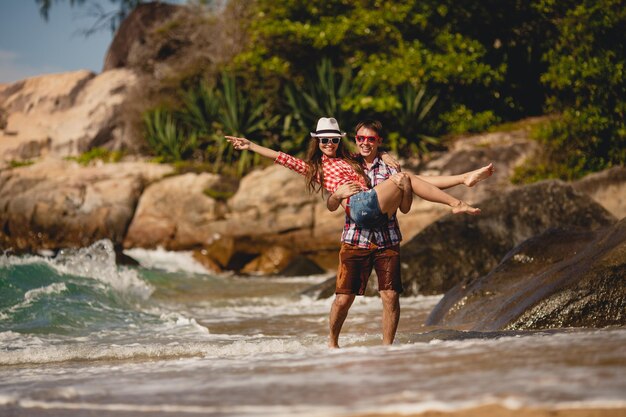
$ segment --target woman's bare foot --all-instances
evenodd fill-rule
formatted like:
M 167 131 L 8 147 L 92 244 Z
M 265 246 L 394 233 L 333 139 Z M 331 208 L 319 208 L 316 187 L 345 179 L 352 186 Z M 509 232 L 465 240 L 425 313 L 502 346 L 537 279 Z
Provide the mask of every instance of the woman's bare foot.
M 492 162 L 488 165 L 483 167 L 465 174 L 464 183 L 466 186 L 471 187 L 479 182 L 488 178 L 494 173 L 495 169 Z
M 479 208 L 475 208 L 460 200 L 457 204 L 452 206 L 452 212 L 455 214 L 466 213 L 472 215 L 477 215 L 481 213 L 481 211 Z

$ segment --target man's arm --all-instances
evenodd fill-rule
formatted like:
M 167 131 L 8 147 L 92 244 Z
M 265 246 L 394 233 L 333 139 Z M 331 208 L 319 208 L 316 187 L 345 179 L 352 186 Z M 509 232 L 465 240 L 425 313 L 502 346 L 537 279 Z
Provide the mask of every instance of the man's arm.
M 341 204 L 344 199 L 361 191 L 361 189 L 359 185 L 353 182 L 340 185 L 337 190 L 327 199 L 327 207 L 329 211 L 333 212 L 337 210 Z

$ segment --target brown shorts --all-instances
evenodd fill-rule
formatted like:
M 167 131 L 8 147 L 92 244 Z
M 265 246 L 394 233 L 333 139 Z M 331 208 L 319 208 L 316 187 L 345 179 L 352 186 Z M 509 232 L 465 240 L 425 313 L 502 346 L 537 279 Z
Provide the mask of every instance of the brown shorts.
M 378 287 L 379 291 L 386 290 L 394 290 L 400 294 L 403 290 L 401 279 L 400 268 L 399 245 L 381 249 L 375 246 L 368 249 L 342 243 L 339 255 L 340 259 L 339 269 L 336 282 L 336 294 L 350 294 L 363 295 L 365 291 L 372 269 L 375 269 L 378 277 Z

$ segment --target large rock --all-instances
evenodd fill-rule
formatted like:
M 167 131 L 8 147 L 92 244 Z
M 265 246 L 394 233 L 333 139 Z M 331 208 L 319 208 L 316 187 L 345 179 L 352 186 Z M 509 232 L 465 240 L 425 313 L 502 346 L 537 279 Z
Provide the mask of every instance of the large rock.
M 237 190 L 235 184 L 231 184 L 230 191 L 237 192 L 226 202 L 214 199 L 207 190 L 228 187 L 224 178 L 211 174 L 192 174 L 170 177 L 152 185 L 144 191 L 124 243 L 125 247 L 162 247 L 173 250 L 197 249 L 196 256 L 215 269 L 241 270 L 247 264 L 246 273 L 271 272 L 284 266 L 270 267 L 263 259 L 275 259 L 274 247 L 288 248 L 293 255 L 314 252 L 320 249 L 338 250 L 343 215 L 332 232 L 332 241 L 325 237 L 314 235 L 316 216 L 323 217 L 329 212 L 318 207 L 323 201 L 317 196 L 309 195 L 305 190 L 303 177 L 279 166 L 273 166 L 255 171 L 243 178 Z M 261 255 L 261 259 L 250 264 L 253 259 Z
M 492 177 L 471 188 L 460 186 L 447 190 L 450 194 L 471 204 L 475 204 L 492 196 L 512 189 L 511 178 L 516 168 L 541 150 L 538 143 L 530 138 L 528 129 L 520 129 L 508 132 L 494 132 L 467 137 L 459 139 L 453 143 L 449 151 L 425 164 L 420 171 L 420 175 L 453 175 L 474 170 L 490 163 L 494 163 L 495 171 Z
M 147 44 L 152 33 L 155 29 L 173 19 L 185 7 L 164 3 L 154 2 L 146 4 L 139 4 L 123 21 L 116 32 L 107 52 L 104 62 L 103 71 L 127 67 L 142 71 L 151 63 L 140 60 L 147 58 L 139 50 L 147 48 Z M 174 54 L 176 50 L 175 46 L 165 43 L 155 47 L 152 58 L 155 59 L 160 55 L 163 60 L 169 55 Z
M 229 61 L 246 46 L 246 26 L 249 21 L 253 9 L 245 2 L 229 2 L 222 7 L 207 8 L 196 5 L 174 5 L 161 2 L 151 2 L 138 5 L 122 23 L 117 31 L 106 55 L 103 71 L 108 71 L 119 68 L 129 68 L 149 78 L 160 80 L 167 84 L 169 79 L 177 79 L 217 70 L 218 65 Z
M 40 249 L 56 249 L 68 247 L 83 247 L 101 239 L 108 239 L 119 246 L 125 235 L 140 195 L 146 184 L 159 178 L 171 171 L 171 167 L 145 163 L 122 163 L 85 167 L 73 162 L 57 160 L 46 160 L 41 163 L 0 172 L 0 248 L 21 251 L 32 251 Z
M 172 250 L 183 250 L 201 247 L 202 245 L 211 243 L 217 236 L 214 227 L 216 221 L 224 218 L 226 211 L 225 203 L 208 196 L 207 191 L 219 186 L 225 181 L 218 175 L 206 173 L 200 174 L 189 173 L 184 175 L 172 176 L 153 184 L 146 189 L 141 198 L 124 242 L 124 247 L 139 247 L 154 248 L 158 246 Z
M 622 220 L 626 215 L 626 167 L 620 166 L 589 175 L 578 181 L 572 184 L 576 190 L 587 194 L 595 201 L 604 207 L 617 218 Z
M 449 151 L 438 155 L 433 154 L 430 160 L 418 167 L 405 167 L 406 172 L 416 173 L 424 177 L 433 176 L 444 176 L 455 175 L 474 170 L 492 162 L 495 167 L 495 173 L 488 179 L 470 188 L 463 185 L 444 190 L 448 193 L 471 204 L 477 204 L 486 199 L 510 190 L 514 187 L 511 182 L 515 168 L 541 150 L 538 143 L 529 137 L 529 127 L 536 121 L 528 120 L 525 128 L 504 132 L 495 132 L 459 138 L 451 144 Z M 404 239 L 406 243 L 426 227 L 447 214 L 451 210 L 441 204 L 431 203 L 416 197 L 414 201 L 410 212 L 406 214 L 398 213 L 398 217 Z
M 553 227 L 575 227 L 584 230 L 592 230 L 612 224 L 616 219 L 603 208 L 585 195 L 577 192 L 571 186 L 559 181 L 547 181 L 516 189 L 481 202 L 482 213 L 478 216 L 449 215 L 427 227 L 402 248 L 403 278 L 407 295 L 444 293 L 461 281 L 471 281 L 489 272 L 508 251 L 523 241 Z
M 615 325 L 626 325 L 626 218 L 615 225 L 594 231 L 577 231 L 558 229 L 551 229 L 522 243 L 504 257 L 501 263 L 487 275 L 468 284 L 460 284 L 450 290 L 435 308 L 427 321 L 428 325 L 444 326 L 483 331 L 541 329 L 571 327 L 601 327 Z
M 129 89 L 136 84 L 136 77 L 131 70 L 115 70 L 98 76 L 88 71 L 80 71 L 34 77 L 18 82 L 0 88 L 0 107 L 5 113 L 5 121 L 0 126 L 0 168 L 13 160 L 27 160 L 47 155 L 64 156 L 76 155 L 97 146 L 104 146 L 112 149 L 119 148 L 124 141 L 125 128 L 121 120 L 121 106 Z

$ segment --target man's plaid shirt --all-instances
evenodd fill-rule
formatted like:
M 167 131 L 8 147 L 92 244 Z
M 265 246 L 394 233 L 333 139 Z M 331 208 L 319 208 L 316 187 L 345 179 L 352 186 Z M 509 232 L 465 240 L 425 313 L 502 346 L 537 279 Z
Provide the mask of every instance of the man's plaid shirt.
M 386 226 L 376 229 L 368 229 L 357 226 L 347 214 L 345 217 L 345 223 L 341 239 L 342 242 L 359 247 L 366 248 L 370 248 L 373 243 L 380 248 L 387 248 L 399 244 L 402 238 L 396 215 L 391 218 Z M 369 170 L 364 165 L 364 170 L 371 182 L 372 186 L 376 186 L 397 172 L 395 169 L 388 166 L 378 157 L 374 161 L 372 166 Z

